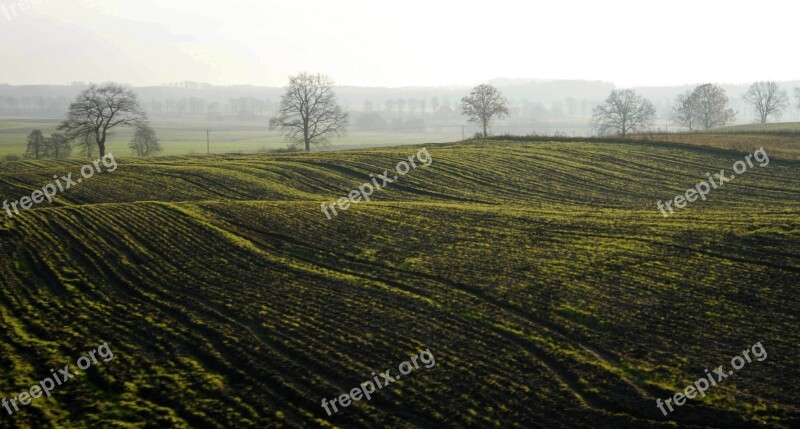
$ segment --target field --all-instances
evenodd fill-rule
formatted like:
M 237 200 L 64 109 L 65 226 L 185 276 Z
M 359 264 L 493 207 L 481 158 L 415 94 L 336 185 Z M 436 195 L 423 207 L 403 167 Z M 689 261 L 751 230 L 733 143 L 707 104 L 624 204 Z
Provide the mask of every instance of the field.
M 206 154 L 208 150 L 206 130 L 210 129 L 210 150 L 212 154 L 236 152 L 250 153 L 285 148 L 288 144 L 278 132 L 268 130 L 268 121 L 226 119 L 222 121 L 158 120 L 151 122 L 163 147 L 162 156 L 177 155 Z M 450 127 L 437 128 L 431 127 L 424 132 L 381 131 L 374 132 L 351 130 L 346 139 L 332 139 L 332 147 L 347 147 L 380 146 L 434 142 L 447 142 L 461 139 L 461 130 Z M 0 118 L 0 159 L 7 155 L 21 155 L 25 152 L 26 136 L 34 129 L 40 129 L 47 136 L 57 131 L 59 119 Z M 115 130 L 107 143 L 109 152 L 119 156 L 132 154 L 127 145 L 133 135 L 133 130 L 128 128 L 120 128 Z M 78 150 L 73 150 L 73 156 L 78 156 Z
M 0 395 L 17 394 L 89 349 L 107 341 L 115 356 L 14 415 L 0 417 L 0 428 L 185 428 L 267 427 L 700 428 L 800 428 L 800 161 L 772 159 L 767 167 L 756 167 L 666 219 L 656 208 L 656 201 L 669 199 L 743 157 L 732 151 L 655 143 L 478 141 L 425 145 L 433 160 L 328 221 L 320 208 L 420 150 L 421 145 L 311 153 L 187 156 L 140 159 L 117 156 L 118 170 L 93 177 L 48 204 L 0 221 L 0 321 Z M 83 160 L 0 162 L 0 195 L 13 201 L 69 172 L 78 175 Z M 437 361 L 331 417 L 320 406 L 321 399 L 335 397 L 427 348 Z M 752 363 L 666 417 L 656 407 L 656 398 L 667 398 L 759 341 L 769 357 Z
M 734 150 L 743 153 L 751 153 L 760 147 L 764 147 L 773 157 L 791 160 L 800 160 L 800 123 L 775 123 L 771 124 L 744 125 L 720 128 L 702 132 L 684 133 L 657 133 L 631 136 L 631 139 L 668 142 Z
M 800 122 L 784 122 L 782 123 L 752 124 L 732 126 L 721 128 L 717 131 L 723 132 L 736 133 L 791 133 L 796 134 L 800 133 Z
M 153 121 L 152 125 L 156 131 L 163 149 L 161 156 L 201 155 L 207 153 L 206 129 L 210 129 L 210 154 L 249 153 L 265 152 L 288 147 L 287 143 L 279 133 L 268 129 L 267 120 L 240 120 L 226 118 L 219 121 L 198 121 L 183 119 Z M 745 125 L 715 129 L 707 132 L 683 133 L 658 133 L 631 135 L 628 139 L 684 144 L 732 150 L 742 153 L 750 153 L 762 146 L 776 159 L 800 160 L 800 123 L 775 123 L 763 125 Z M 462 140 L 461 128 L 449 125 L 439 127 L 431 126 L 415 131 L 364 131 L 351 128 L 345 138 L 331 140 L 330 149 L 362 148 L 411 144 L 454 142 Z M 26 136 L 32 129 L 41 129 L 46 136 L 57 131 L 59 121 L 55 119 L 0 118 L 0 159 L 8 155 L 22 155 L 25 151 Z M 594 131 L 587 127 L 582 128 L 574 121 L 539 127 L 497 126 L 495 134 L 509 133 L 520 134 L 537 132 L 545 136 L 570 130 L 568 140 L 581 140 L 573 133 L 590 133 Z M 131 129 L 121 128 L 114 130 L 107 144 L 108 150 L 116 156 L 129 156 L 131 152 L 127 145 L 134 133 Z M 465 137 L 472 137 L 478 129 L 473 125 L 465 126 Z M 73 157 L 80 157 L 77 149 L 73 151 Z

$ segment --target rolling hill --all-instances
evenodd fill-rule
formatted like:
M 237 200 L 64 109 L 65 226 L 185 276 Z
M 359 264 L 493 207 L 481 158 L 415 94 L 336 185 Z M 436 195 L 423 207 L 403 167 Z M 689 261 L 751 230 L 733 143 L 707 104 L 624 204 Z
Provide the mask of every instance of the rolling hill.
M 93 177 L 48 204 L 0 221 L 0 348 L 0 396 L 17 395 L 92 347 L 108 342 L 115 359 L 93 368 L 17 413 L 0 417 L 0 427 L 84 428 L 373 427 L 791 428 L 800 426 L 800 319 L 800 161 L 772 159 L 666 219 L 656 208 L 656 201 L 669 199 L 743 157 L 733 151 L 653 143 L 481 141 L 426 146 L 433 160 L 330 220 L 319 209 L 417 152 L 421 145 L 334 152 L 139 159 L 119 158 L 118 170 Z M 82 160 L 0 162 L 0 197 L 15 200 L 67 173 L 80 171 Z M 668 398 L 757 341 L 769 354 L 665 417 L 656 406 L 656 398 Z M 437 360 L 434 367 L 421 369 L 329 417 L 320 400 L 335 397 L 427 348 Z

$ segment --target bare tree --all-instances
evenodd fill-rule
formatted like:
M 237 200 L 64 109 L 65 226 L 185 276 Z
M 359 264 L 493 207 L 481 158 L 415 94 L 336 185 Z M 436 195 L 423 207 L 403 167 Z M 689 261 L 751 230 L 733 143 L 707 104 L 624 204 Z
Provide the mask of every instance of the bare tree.
M 145 157 L 153 155 L 162 151 L 162 148 L 154 130 L 150 126 L 145 124 L 137 128 L 133 138 L 129 144 L 129 146 L 134 154 L 141 157 Z
M 487 137 L 487 129 L 491 124 L 494 119 L 501 119 L 509 116 L 508 102 L 498 89 L 491 85 L 487 84 L 482 84 L 475 87 L 468 96 L 463 97 L 460 104 L 461 114 L 469 117 L 469 122 L 478 123 L 482 125 L 483 131 L 483 137 Z
M 770 116 L 778 120 L 781 116 L 784 110 L 788 105 L 788 96 L 785 90 L 779 88 L 776 82 L 769 81 L 767 82 L 757 82 L 751 85 L 743 97 L 756 111 L 756 117 L 762 124 L 767 123 Z
M 47 145 L 49 150 L 49 154 L 56 159 L 62 159 L 66 158 L 70 156 L 72 150 L 72 146 L 69 139 L 65 136 L 57 133 L 53 133 L 47 141 Z
M 655 116 L 656 112 L 651 102 L 636 94 L 634 90 L 626 89 L 624 90 L 613 90 L 604 103 L 594 108 L 593 112 L 592 123 L 598 130 L 600 134 L 605 134 L 611 130 L 625 137 L 628 133 L 645 129 L 651 127 Z
M 102 86 L 92 85 L 79 94 L 76 101 L 70 105 L 66 120 L 57 129 L 66 132 L 67 137 L 71 140 L 82 138 L 87 134 L 93 135 L 101 157 L 105 155 L 105 143 L 111 129 L 120 126 L 138 126 L 146 122 L 146 115 L 140 106 L 136 94 L 122 86 L 114 83 L 110 83 Z
M 306 151 L 310 151 L 312 146 L 320 146 L 326 144 L 330 135 L 341 136 L 345 134 L 349 121 L 349 117 L 337 103 L 333 88 L 333 81 L 326 76 L 319 74 L 302 73 L 290 78 L 290 83 L 281 99 L 278 115 L 270 120 L 270 129 L 279 129 L 296 145 L 303 145 Z
M 697 126 L 706 129 L 723 126 L 735 121 L 736 117 L 736 112 L 732 109 L 728 107 L 729 100 L 724 90 L 720 87 L 709 83 L 696 87 L 691 96 L 695 114 L 695 122 Z
M 41 159 L 45 158 L 49 156 L 49 146 L 41 130 L 35 129 L 27 137 L 27 142 L 26 151 L 24 155 L 26 158 Z
M 678 96 L 670 114 L 670 119 L 677 125 L 685 127 L 692 131 L 696 128 L 697 124 L 696 119 L 696 115 L 695 98 L 692 91 L 687 91 Z
M 794 95 L 797 102 L 796 108 L 799 109 L 800 109 L 800 87 L 795 87 L 794 90 Z
M 96 142 L 93 134 L 89 133 L 84 134 L 84 135 L 77 137 L 76 141 L 75 146 L 79 148 L 79 153 L 84 156 L 91 158 L 93 157 L 96 144 Z

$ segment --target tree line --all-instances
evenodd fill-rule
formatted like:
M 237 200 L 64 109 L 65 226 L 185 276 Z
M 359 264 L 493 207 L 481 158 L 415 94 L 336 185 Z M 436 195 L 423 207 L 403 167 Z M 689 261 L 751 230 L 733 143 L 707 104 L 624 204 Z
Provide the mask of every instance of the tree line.
M 349 121 L 349 116 L 337 102 L 333 90 L 333 81 L 321 74 L 302 73 L 290 78 L 290 83 L 281 100 L 279 114 L 270 120 L 270 128 L 280 130 L 295 145 L 309 152 L 312 146 L 324 145 L 330 136 L 341 136 L 345 134 Z M 672 122 L 691 131 L 708 129 L 725 126 L 735 121 L 737 114 L 729 105 L 729 99 L 722 87 L 708 83 L 701 85 L 678 96 L 669 115 Z M 614 134 L 625 136 L 651 128 L 656 118 L 656 110 L 651 102 L 630 89 L 613 90 L 605 101 L 593 109 L 591 123 L 601 135 Z M 468 96 L 463 97 L 459 106 L 462 114 L 467 117 L 469 122 L 477 123 L 483 130 L 475 136 L 486 137 L 492 122 L 509 116 L 508 101 L 496 87 L 488 84 L 482 84 L 475 87 Z M 756 82 L 750 86 L 743 98 L 756 112 L 756 120 L 765 124 L 770 118 L 779 119 L 790 102 L 787 93 L 774 82 Z M 800 100 L 800 87 L 795 92 Z M 370 110 L 373 106 L 367 105 L 364 110 Z M 387 109 L 395 104 L 387 102 Z M 365 128 L 367 124 L 358 124 Z
M 293 146 L 309 151 L 314 147 L 322 146 L 328 143 L 330 137 L 341 137 L 345 134 L 350 121 L 349 115 L 337 101 L 334 91 L 334 83 L 329 77 L 321 74 L 301 73 L 289 78 L 289 84 L 281 98 L 278 114 L 270 120 L 270 129 L 281 131 Z M 463 114 L 469 117 L 469 121 L 482 125 L 484 137 L 488 132 L 488 128 L 493 120 L 508 116 L 508 102 L 496 88 L 486 83 L 474 88 L 470 94 L 461 100 L 460 107 Z
M 72 151 L 72 143 L 63 134 L 53 133 L 49 137 L 45 137 L 41 130 L 34 129 L 27 137 L 26 151 L 24 155 L 26 158 L 39 159 L 49 158 L 62 159 L 69 157 Z
M 697 87 L 678 96 L 671 110 L 670 118 L 673 123 L 691 131 L 704 130 L 725 126 L 735 121 L 737 114 L 729 105 L 729 100 L 723 88 L 709 83 Z M 592 123 L 598 130 L 601 135 L 611 133 L 625 136 L 632 132 L 644 131 L 652 127 L 656 114 L 651 102 L 636 94 L 632 89 L 613 90 L 603 105 L 597 106 L 593 112 Z M 765 124 L 771 119 L 779 120 L 789 104 L 788 93 L 775 82 L 766 81 L 753 83 L 743 96 L 743 100 L 754 109 L 756 121 Z M 800 103 L 800 88 L 796 88 L 795 92 Z
M 153 156 L 162 150 L 154 130 L 149 125 L 146 114 L 140 105 L 137 96 L 132 90 L 117 84 L 111 83 L 103 85 L 92 85 L 80 92 L 75 101 L 70 104 L 65 120 L 57 128 L 64 134 L 54 134 L 49 138 L 44 138 L 40 130 L 33 130 L 28 136 L 25 156 L 34 159 L 54 158 L 58 159 L 68 157 L 71 153 L 73 141 L 84 148 L 84 153 L 91 157 L 96 146 L 100 157 L 106 154 L 106 141 L 112 129 L 119 127 L 135 127 L 134 136 L 128 146 L 136 156 Z
M 111 82 L 104 85 L 92 85 L 81 92 L 69 107 L 66 118 L 57 129 L 62 132 L 45 137 L 40 130 L 34 130 L 28 135 L 25 156 L 34 159 L 54 158 L 59 159 L 70 156 L 73 145 L 80 147 L 83 155 L 92 156 L 96 146 L 100 156 L 104 156 L 106 151 L 105 143 L 111 130 L 117 127 L 135 127 L 135 134 L 128 146 L 136 156 L 152 156 L 162 151 L 156 132 L 149 126 L 147 116 L 133 90 Z M 268 128 L 281 131 L 293 146 L 306 150 L 327 144 L 330 138 L 344 136 L 350 123 L 350 116 L 337 101 L 332 80 L 323 74 L 301 73 L 291 77 L 278 106 L 277 114 L 270 119 Z M 727 125 L 735 121 L 737 113 L 729 106 L 729 100 L 723 88 L 709 83 L 697 87 L 678 96 L 669 115 L 672 122 L 691 131 L 704 130 Z M 591 123 L 601 135 L 610 134 L 626 135 L 651 128 L 656 117 L 656 111 L 651 102 L 630 89 L 612 90 L 606 101 L 593 109 Z M 496 87 L 482 83 L 461 99 L 459 106 L 462 115 L 483 129 L 477 137 L 486 137 L 493 121 L 509 117 L 508 101 Z M 750 86 L 743 98 L 756 111 L 756 120 L 765 124 L 770 118 L 779 119 L 789 104 L 789 95 L 774 82 L 756 82 Z M 411 112 L 424 112 L 428 103 L 423 100 L 415 100 L 411 105 Z M 404 108 L 405 98 L 386 102 L 387 112 L 397 106 L 399 112 Z M 441 108 L 437 97 L 431 100 L 431 108 Z M 372 109 L 371 102 L 366 102 L 364 108 L 368 111 Z M 795 88 L 795 93 L 800 100 L 800 88 Z

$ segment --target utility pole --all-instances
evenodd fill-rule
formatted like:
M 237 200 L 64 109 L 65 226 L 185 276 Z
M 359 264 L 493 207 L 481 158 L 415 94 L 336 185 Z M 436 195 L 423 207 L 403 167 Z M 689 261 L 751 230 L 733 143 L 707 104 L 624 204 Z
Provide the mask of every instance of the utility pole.
M 208 129 L 206 130 L 207 136 L 207 155 L 210 155 L 210 129 Z

